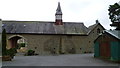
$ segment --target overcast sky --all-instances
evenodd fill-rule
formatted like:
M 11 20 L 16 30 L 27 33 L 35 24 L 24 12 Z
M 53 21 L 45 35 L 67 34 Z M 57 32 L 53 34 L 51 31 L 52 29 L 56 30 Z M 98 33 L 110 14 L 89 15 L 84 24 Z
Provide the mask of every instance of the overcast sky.
M 12 20 L 35 21 L 55 21 L 55 14 L 57 7 L 59 1 L 60 1 L 61 7 L 63 14 L 63 21 L 66 22 L 83 22 L 87 27 L 93 24 L 95 24 L 95 20 L 98 19 L 103 26 L 107 29 L 111 29 L 111 27 L 109 26 L 111 23 L 109 19 L 108 12 L 109 5 L 113 5 L 115 3 L 120 1 L 118 0 L 0 0 L 0 18 L 3 20 Z

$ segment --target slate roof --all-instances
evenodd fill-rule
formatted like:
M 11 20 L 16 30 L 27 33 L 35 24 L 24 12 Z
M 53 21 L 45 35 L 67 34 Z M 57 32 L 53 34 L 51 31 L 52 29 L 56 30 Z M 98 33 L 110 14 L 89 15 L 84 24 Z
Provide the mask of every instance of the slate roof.
M 88 31 L 88 35 L 93 29 L 94 31 L 94 27 L 95 29 L 99 24 L 105 31 L 105 29 L 99 22 L 97 23 L 92 25 L 88 27 L 89 33 Z
M 104 30 L 103 33 L 98 34 L 100 35 L 93 41 L 96 42 L 97 40 L 97 39 L 106 33 L 109 34 L 119 40 L 120 40 L 120 30 Z
M 89 30 L 91 30 L 96 27 L 98 23 L 96 24 L 94 24 L 88 27 Z
M 61 25 L 55 25 L 55 22 L 40 21 L 3 21 L 1 22 L 5 25 L 3 27 L 5 28 L 7 33 L 22 33 L 37 34 L 75 34 L 82 35 L 86 35 L 89 30 L 82 22 L 78 23 L 72 22 L 62 22 L 65 24 Z
M 105 30 L 105 32 L 109 33 L 111 35 L 116 38 L 120 40 L 120 30 Z

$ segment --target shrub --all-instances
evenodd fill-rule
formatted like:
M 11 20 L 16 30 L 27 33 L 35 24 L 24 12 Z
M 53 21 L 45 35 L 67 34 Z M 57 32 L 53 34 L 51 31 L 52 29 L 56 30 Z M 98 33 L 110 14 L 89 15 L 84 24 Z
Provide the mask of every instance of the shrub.
M 30 56 L 35 55 L 35 51 L 33 50 L 28 50 L 28 52 L 24 55 Z
M 21 43 L 21 45 L 20 43 L 21 47 L 25 47 L 25 43 Z
M 12 49 L 6 50 L 6 54 L 10 56 L 11 56 L 12 60 L 13 58 L 17 52 L 16 48 L 10 48 Z
M 26 43 L 18 43 L 18 47 L 16 48 L 20 49 L 21 47 L 25 47 Z
M 18 43 L 17 48 L 18 49 L 22 48 L 20 47 L 25 47 L 26 43 Z

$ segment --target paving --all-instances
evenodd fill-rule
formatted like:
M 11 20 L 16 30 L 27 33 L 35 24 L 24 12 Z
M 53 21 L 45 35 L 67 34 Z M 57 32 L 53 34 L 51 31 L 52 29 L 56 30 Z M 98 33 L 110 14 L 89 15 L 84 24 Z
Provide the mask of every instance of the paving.
M 15 56 L 15 57 L 12 61 L 8 61 L 2 62 L 2 65 L 5 66 L 118 66 L 119 64 L 114 62 L 110 62 L 105 60 L 98 59 L 93 57 L 93 54 L 70 54 L 66 55 L 58 55 L 44 56 L 17 56 L 19 55 Z

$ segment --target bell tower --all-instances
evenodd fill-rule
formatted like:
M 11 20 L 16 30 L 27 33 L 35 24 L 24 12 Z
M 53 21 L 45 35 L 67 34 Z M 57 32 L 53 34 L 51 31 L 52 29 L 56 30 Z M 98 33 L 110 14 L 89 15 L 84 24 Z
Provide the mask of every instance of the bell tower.
M 58 2 L 58 6 L 55 14 L 55 25 L 63 25 L 62 18 L 62 13 L 61 9 L 60 2 Z

